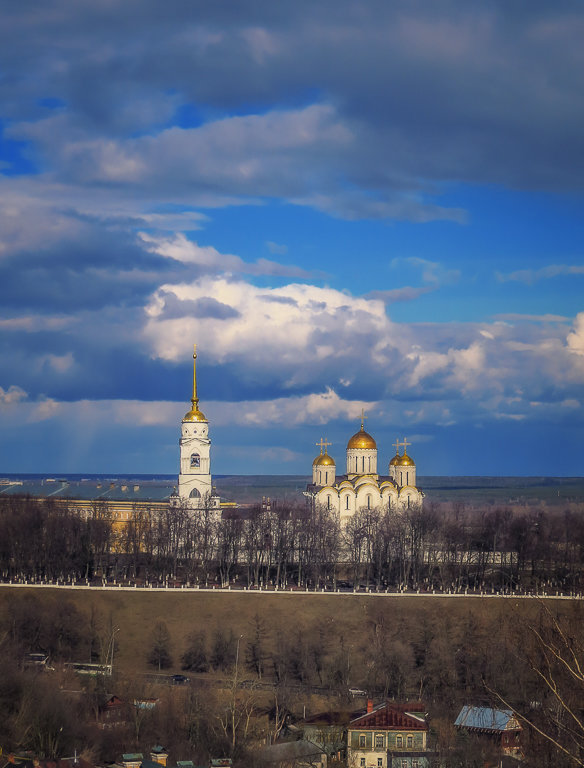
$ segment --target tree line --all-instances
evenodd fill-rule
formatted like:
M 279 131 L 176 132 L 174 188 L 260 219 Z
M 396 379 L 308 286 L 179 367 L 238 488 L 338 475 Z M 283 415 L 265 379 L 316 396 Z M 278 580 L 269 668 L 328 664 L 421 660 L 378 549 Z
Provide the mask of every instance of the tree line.
M 107 502 L 94 502 L 88 513 L 80 514 L 75 507 L 51 500 L 12 497 L 0 500 L 0 575 L 1 579 L 53 580 L 106 579 L 227 586 L 235 582 L 248 588 L 402 589 L 456 591 L 472 590 L 562 592 L 583 590 L 584 516 L 582 508 L 549 511 L 540 506 L 518 510 L 428 503 L 422 507 L 403 511 L 362 508 L 342 526 L 338 515 L 327 507 L 280 502 L 218 513 L 209 508 L 193 511 L 184 506 L 157 508 L 144 503 L 134 505 L 127 520 L 116 521 Z

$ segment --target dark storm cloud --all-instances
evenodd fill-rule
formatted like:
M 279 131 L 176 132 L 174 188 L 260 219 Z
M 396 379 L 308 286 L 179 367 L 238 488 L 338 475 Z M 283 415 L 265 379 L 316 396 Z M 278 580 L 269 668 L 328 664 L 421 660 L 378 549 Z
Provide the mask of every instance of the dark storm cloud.
M 581 3 L 489 3 L 478 6 L 463 2 L 419 3 L 237 3 L 173 3 L 171 10 L 153 1 L 134 3 L 47 3 L 33 13 L 23 4 L 5 7 L 0 58 L 9 74 L 0 87 L 6 117 L 17 122 L 57 115 L 57 123 L 38 124 L 45 165 L 55 173 L 97 184 L 95 162 L 103 169 L 105 147 L 92 144 L 95 138 L 113 137 L 109 160 L 148 160 L 147 183 L 164 186 L 164 168 L 177 189 L 198 179 L 213 193 L 293 197 L 345 217 L 419 218 L 427 201 L 446 181 L 488 182 L 547 189 L 580 187 L 584 159 L 581 37 L 584 27 Z M 237 148 L 226 130 L 215 146 L 187 133 L 182 173 L 161 153 L 162 168 L 156 168 L 157 141 L 150 154 L 146 137 L 157 134 L 185 104 L 195 104 L 203 122 L 215 122 L 216 118 L 327 104 L 331 110 L 327 124 L 318 123 L 319 133 L 332 125 L 347 130 L 346 141 L 321 145 L 316 138 L 303 147 L 262 153 L 252 140 L 242 143 L 241 160 L 254 158 L 255 167 L 238 173 Z M 199 162 L 193 166 L 188 146 L 207 149 L 210 172 Z M 132 164 L 119 163 L 120 178 L 108 183 L 132 184 Z M 66 109 L 41 106 L 40 96 L 62 99 Z M 227 147 L 234 168 L 222 170 L 220 160 Z M 426 213 L 432 218 L 449 215 L 438 206 Z M 12 123 L 15 138 L 25 134 L 24 128 Z M 315 178 L 323 197 L 313 198 Z M 352 200 L 342 181 L 353 186 Z

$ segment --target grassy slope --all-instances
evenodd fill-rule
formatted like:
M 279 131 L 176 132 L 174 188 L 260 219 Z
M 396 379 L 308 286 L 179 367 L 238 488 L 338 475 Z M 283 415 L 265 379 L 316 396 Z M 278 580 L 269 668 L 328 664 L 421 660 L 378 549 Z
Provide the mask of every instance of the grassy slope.
M 60 601 L 69 601 L 84 614 L 89 615 L 92 604 L 101 615 L 104 625 L 109 624 L 110 615 L 114 625 L 120 627 L 116 665 L 124 674 L 147 671 L 146 659 L 153 624 L 159 620 L 165 621 L 171 634 L 175 659 L 174 671 L 179 671 L 178 659 L 184 648 L 186 636 L 194 630 L 205 630 L 209 639 L 217 625 L 232 630 L 236 636 L 242 635 L 244 645 L 252 633 L 254 615 L 260 614 L 270 631 L 268 644 L 277 642 L 278 636 L 292 637 L 298 629 L 314 632 L 317 627 L 324 627 L 331 646 L 337 647 L 341 636 L 353 654 L 356 675 L 361 664 L 365 664 L 373 625 L 381 625 L 392 634 L 401 627 L 409 635 L 424 624 L 444 626 L 445 621 L 453 628 L 461 627 L 470 613 L 489 622 L 511 614 L 516 618 L 532 615 L 539 609 L 537 601 L 498 599 L 364 596 L 354 595 L 333 596 L 293 594 L 213 593 L 124 592 L 0 587 L 0 626 L 5 626 L 7 599 L 21 599 L 32 593 L 51 609 Z

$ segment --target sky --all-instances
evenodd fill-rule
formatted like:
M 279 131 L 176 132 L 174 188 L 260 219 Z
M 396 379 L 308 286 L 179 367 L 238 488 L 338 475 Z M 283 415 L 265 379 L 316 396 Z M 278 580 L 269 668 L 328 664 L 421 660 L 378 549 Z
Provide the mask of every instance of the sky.
M 407 436 L 420 475 L 582 475 L 584 411 L 584 4 L 566 1 L 368 0 L 274 0 L 202 2 L 196 0 L 4 1 L 0 10 L 0 474 L 35 472 L 171 474 L 178 471 L 179 422 L 190 406 L 193 344 L 197 344 L 200 406 L 210 422 L 214 474 L 308 474 L 323 436 L 341 469 L 347 441 L 367 413 L 366 428 L 377 441 L 381 471 L 394 454 L 392 443 Z

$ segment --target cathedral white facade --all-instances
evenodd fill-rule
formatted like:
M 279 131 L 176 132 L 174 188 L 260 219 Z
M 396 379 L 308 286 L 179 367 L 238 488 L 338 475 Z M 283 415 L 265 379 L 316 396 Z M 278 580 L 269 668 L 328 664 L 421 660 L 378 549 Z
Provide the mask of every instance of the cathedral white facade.
M 181 433 L 179 441 L 180 455 L 180 465 L 178 481 L 178 492 L 171 497 L 173 503 L 182 505 L 192 509 L 211 508 L 220 509 L 220 499 L 213 492 L 210 455 L 211 441 L 209 435 L 209 421 L 199 409 L 199 399 L 197 395 L 196 363 L 197 355 L 195 346 L 193 356 L 193 391 L 191 401 L 191 408 L 184 416 L 181 423 Z
M 364 430 L 364 413 L 360 430 L 349 439 L 346 450 L 346 474 L 337 475 L 335 459 L 326 450 L 331 444 L 322 439 L 318 444 L 322 452 L 312 462 L 312 483 L 308 485 L 306 493 L 312 500 L 313 504 L 320 504 L 339 513 L 342 522 L 352 516 L 361 508 L 381 508 L 399 511 L 421 507 L 424 495 L 416 484 L 416 466 L 414 461 L 407 453 L 408 440 L 394 442 L 397 454 L 388 462 L 388 475 L 378 474 L 378 457 L 377 444 L 371 435 Z

